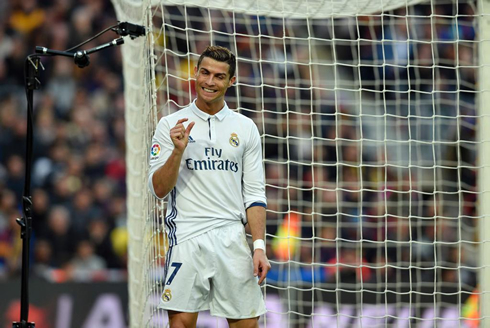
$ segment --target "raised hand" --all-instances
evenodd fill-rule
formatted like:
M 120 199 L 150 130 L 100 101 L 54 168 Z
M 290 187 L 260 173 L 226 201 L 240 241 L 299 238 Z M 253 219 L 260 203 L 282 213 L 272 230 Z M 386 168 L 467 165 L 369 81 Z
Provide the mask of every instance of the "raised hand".
M 176 150 L 177 150 L 183 153 L 187 146 L 190 133 L 192 129 L 196 122 L 190 122 L 186 129 L 184 126 L 184 122 L 188 121 L 188 118 L 184 118 L 179 120 L 175 126 L 170 130 L 170 136 Z

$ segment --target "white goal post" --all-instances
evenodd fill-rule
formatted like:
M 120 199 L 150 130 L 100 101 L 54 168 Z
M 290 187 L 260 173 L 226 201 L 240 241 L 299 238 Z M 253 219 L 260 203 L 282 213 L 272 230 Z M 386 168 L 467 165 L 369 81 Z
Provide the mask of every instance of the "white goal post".
M 490 178 L 490 129 L 486 128 L 490 126 L 490 91 L 490 48 L 490 1 L 479 1 L 479 31 L 480 35 L 479 42 L 478 72 L 479 76 L 478 80 L 479 84 L 479 114 L 480 120 L 478 156 L 480 160 L 478 164 L 479 170 L 479 200 L 478 204 L 480 208 L 479 214 L 480 242 L 479 264 L 481 268 L 480 277 L 480 286 L 481 300 L 480 305 L 481 327 L 485 328 L 490 327 L 490 242 L 490 195 L 488 191 Z
M 261 132 L 268 201 L 266 244 L 273 268 L 263 288 L 268 312 L 260 320 L 261 327 L 490 327 L 490 193 L 490 128 L 490 1 L 322 0 L 112 0 L 119 20 L 144 25 L 148 31 L 146 38 L 138 38 L 123 45 L 126 120 L 129 253 L 130 327 L 167 327 L 166 314 L 156 308 L 163 292 L 161 281 L 167 244 L 162 224 L 166 203 L 154 200 L 146 186 L 151 137 L 159 118 L 186 106 L 194 97 L 192 72 L 200 53 L 208 43 L 228 46 L 237 56 L 237 83 L 228 91 L 227 100 L 230 107 L 253 119 Z M 226 323 L 203 312 L 198 321 L 199 327 L 225 327 Z

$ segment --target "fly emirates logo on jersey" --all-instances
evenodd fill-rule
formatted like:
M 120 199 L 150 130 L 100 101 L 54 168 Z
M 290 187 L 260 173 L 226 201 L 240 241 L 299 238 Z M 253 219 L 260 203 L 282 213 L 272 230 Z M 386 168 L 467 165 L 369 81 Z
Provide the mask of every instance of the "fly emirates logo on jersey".
M 206 159 L 197 159 L 189 158 L 185 159 L 185 164 L 188 170 L 203 171 L 210 170 L 238 172 L 238 163 L 231 160 L 222 158 L 223 150 L 218 148 L 210 147 L 205 147 L 203 153 Z

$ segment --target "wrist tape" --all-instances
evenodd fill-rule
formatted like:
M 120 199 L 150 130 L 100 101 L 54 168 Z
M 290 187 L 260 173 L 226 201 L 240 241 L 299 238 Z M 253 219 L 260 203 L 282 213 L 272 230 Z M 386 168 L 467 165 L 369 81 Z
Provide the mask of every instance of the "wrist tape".
M 253 242 L 253 250 L 255 251 L 256 249 L 260 249 L 264 250 L 265 253 L 266 246 L 265 248 L 265 243 L 263 239 L 258 239 Z

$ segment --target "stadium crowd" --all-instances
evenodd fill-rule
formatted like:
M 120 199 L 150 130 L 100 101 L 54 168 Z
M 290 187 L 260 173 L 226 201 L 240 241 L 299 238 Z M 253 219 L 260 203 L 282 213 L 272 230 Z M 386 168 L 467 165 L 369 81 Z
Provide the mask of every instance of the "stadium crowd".
M 90 55 L 91 64 L 82 70 L 68 57 L 42 57 L 41 86 L 34 94 L 34 134 L 32 180 L 33 211 L 32 216 L 32 269 L 34 273 L 53 281 L 93 279 L 93 273 L 105 269 L 126 269 L 126 234 L 124 109 L 121 62 L 119 49 L 111 48 Z M 90 0 L 75 1 L 65 0 L 27 0 L 23 1 L 2 1 L 0 5 L 0 278 L 19 276 L 21 268 L 21 248 L 20 227 L 15 220 L 23 216 L 21 205 L 25 178 L 26 120 L 26 100 L 24 88 L 24 65 L 27 55 L 34 53 L 35 45 L 57 50 L 65 50 L 84 41 L 117 22 L 110 1 Z M 84 50 L 108 42 L 118 36 L 111 31 L 86 45 Z
M 384 43 L 361 43 L 360 62 L 366 62 L 358 72 L 341 71 L 352 80 L 359 71 L 369 98 L 393 117 L 392 125 L 404 131 L 416 128 L 412 124 L 422 124 L 420 141 L 435 140 L 436 145 L 459 136 L 458 148 L 441 148 L 441 158 L 418 158 L 437 164 L 443 177 L 436 185 L 422 185 L 415 169 L 375 164 L 385 162 L 386 153 L 360 151 L 361 122 L 352 115 L 349 101 L 338 105 L 335 93 L 314 94 L 300 83 L 316 78 L 310 70 L 270 64 L 288 58 L 301 62 L 306 55 L 280 42 L 263 40 L 265 82 L 287 75 L 294 85 L 286 91 L 270 87 L 248 88 L 262 76 L 245 60 L 239 61 L 242 85 L 230 91 L 232 100 L 239 91 L 241 101 L 230 100 L 230 104 L 256 120 L 265 137 L 265 150 L 268 204 L 268 233 L 281 238 L 268 238 L 268 253 L 275 263 L 269 279 L 278 283 L 298 280 L 308 284 L 322 282 L 352 286 L 361 282 L 376 287 L 381 282 L 410 286 L 415 281 L 438 281 L 471 290 L 476 283 L 472 260 L 457 241 L 473 241 L 475 232 L 475 150 L 469 146 L 475 137 L 475 73 L 472 41 L 475 37 L 472 7 L 462 4 L 457 23 L 442 19 L 435 22 L 429 19 L 413 25 L 412 43 L 407 48 L 407 23 L 395 15 L 386 19 L 389 33 L 383 34 L 374 18 L 360 18 L 360 30 L 353 33 L 348 22 L 335 31 L 337 40 L 361 39 L 388 40 Z M 35 93 L 35 132 L 33 177 L 33 269 L 36 274 L 60 281 L 68 279 L 91 279 L 85 273 L 107 268 L 124 270 L 126 266 L 126 226 L 124 114 L 121 56 L 116 47 L 91 55 L 91 66 L 79 70 L 69 58 L 43 57 L 42 89 Z M 25 126 L 24 59 L 38 45 L 59 50 L 66 49 L 85 40 L 116 22 L 110 0 L 26 0 L 21 2 L 11 1 L 1 3 L 0 12 L 0 277 L 11 277 L 20 273 L 20 248 L 19 227 L 14 219 L 20 217 L 24 176 Z M 444 123 L 451 127 L 443 136 L 423 135 L 431 126 L 426 124 L 436 107 L 438 116 L 453 119 Z M 239 58 L 253 58 L 256 39 L 244 37 L 249 26 L 236 26 L 243 33 L 236 44 Z M 339 42 L 336 48 L 338 61 L 345 68 L 355 61 L 351 43 Z M 333 31 L 317 24 L 314 30 L 317 37 L 332 40 Z M 416 100 L 426 104 L 414 110 L 406 96 L 409 87 Z M 444 206 L 440 204 L 454 204 L 454 200 L 439 197 L 459 192 L 462 205 Z M 452 6 L 435 6 L 441 16 L 454 14 Z M 292 36 L 304 33 L 305 27 L 292 24 L 288 33 Z M 188 50 L 186 41 L 168 44 L 184 53 Z M 115 36 L 108 33 L 87 47 L 110 41 Z M 385 70 L 373 69 L 369 62 L 389 62 Z M 420 6 L 417 13 L 424 15 L 431 6 Z M 224 23 L 213 27 L 219 31 L 230 27 Z M 458 48 L 446 41 L 462 39 Z M 426 40 L 437 40 L 433 51 Z M 313 99 L 315 106 L 302 106 Z M 283 32 L 279 27 L 275 32 L 279 38 Z M 280 244 L 286 236 L 296 237 Z M 286 97 L 295 100 L 286 105 Z M 450 167 L 456 163 L 466 168 Z M 360 270 L 351 267 L 365 264 Z M 233 43 L 222 42 L 233 49 Z

